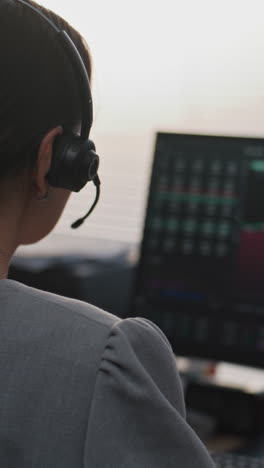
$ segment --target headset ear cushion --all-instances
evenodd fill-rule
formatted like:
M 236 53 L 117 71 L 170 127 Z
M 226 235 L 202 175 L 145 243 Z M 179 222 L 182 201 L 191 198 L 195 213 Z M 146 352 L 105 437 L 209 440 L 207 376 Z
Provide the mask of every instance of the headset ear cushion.
M 62 188 L 77 192 L 83 188 L 89 180 L 93 180 L 97 173 L 99 165 L 99 158 L 95 151 L 95 144 L 90 140 L 83 140 L 78 136 L 71 133 L 63 133 L 65 134 L 57 136 L 54 142 L 51 167 L 47 175 L 47 180 L 51 186 Z

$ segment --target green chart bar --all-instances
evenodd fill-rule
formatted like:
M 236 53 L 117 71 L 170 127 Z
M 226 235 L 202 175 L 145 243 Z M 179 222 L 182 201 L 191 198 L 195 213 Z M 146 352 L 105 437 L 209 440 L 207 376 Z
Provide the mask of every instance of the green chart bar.
M 228 197 L 223 197 L 208 195 L 196 194 L 180 193 L 162 192 L 158 194 L 158 195 L 161 200 L 181 201 L 185 201 L 199 203 L 201 202 L 209 204 L 226 205 L 233 205 L 236 203 L 237 199 Z

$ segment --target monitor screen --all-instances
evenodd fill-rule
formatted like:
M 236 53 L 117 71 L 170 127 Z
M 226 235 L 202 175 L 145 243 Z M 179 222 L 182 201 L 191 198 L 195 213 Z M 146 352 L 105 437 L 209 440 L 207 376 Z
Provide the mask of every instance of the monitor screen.
M 255 138 L 231 137 L 162 133 L 158 133 L 156 141 L 139 262 L 137 266 L 129 316 L 143 316 L 156 323 L 163 331 L 171 343 L 175 354 L 237 363 L 264 368 L 264 140 Z

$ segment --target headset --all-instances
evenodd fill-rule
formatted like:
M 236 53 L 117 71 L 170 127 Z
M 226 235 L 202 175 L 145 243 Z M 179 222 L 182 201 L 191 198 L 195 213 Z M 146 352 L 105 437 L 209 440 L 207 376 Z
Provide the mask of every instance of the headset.
M 56 33 L 58 40 L 61 44 L 70 62 L 71 62 L 80 92 L 81 112 L 81 131 L 79 136 L 71 132 L 67 131 L 55 138 L 51 166 L 46 178 L 51 186 L 78 192 L 85 186 L 88 181 L 93 181 L 96 187 L 96 195 L 94 203 L 86 215 L 75 222 L 70 226 L 77 229 L 91 213 L 95 207 L 99 199 L 100 193 L 100 180 L 97 173 L 99 165 L 99 157 L 96 153 L 95 145 L 92 141 L 88 139 L 93 119 L 93 108 L 92 99 L 88 75 L 82 59 L 75 45 L 65 30 L 60 29 L 40 10 L 30 4 L 25 0 L 16 0 L 20 3 L 34 11 L 46 21 L 53 29 Z

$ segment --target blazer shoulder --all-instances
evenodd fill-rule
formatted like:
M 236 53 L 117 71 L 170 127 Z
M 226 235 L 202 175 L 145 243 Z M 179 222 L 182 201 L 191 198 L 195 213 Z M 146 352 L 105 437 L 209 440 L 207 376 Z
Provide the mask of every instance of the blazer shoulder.
M 84 322 L 92 322 L 96 325 L 104 327 L 110 329 L 121 320 L 116 316 L 88 303 L 75 299 L 73 299 L 30 287 L 16 281 L 7 279 L 8 280 L 1 280 L 0 289 L 0 297 L 8 296 L 13 305 L 23 311 L 34 314 L 42 312 L 45 313 L 45 319 L 49 318 L 50 316 L 55 320 L 70 318 Z

